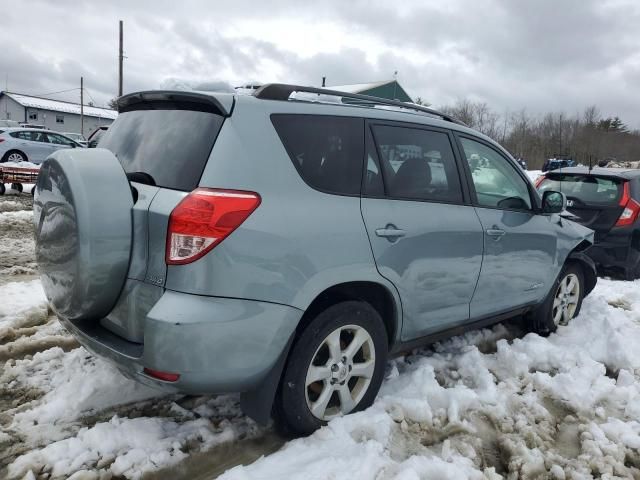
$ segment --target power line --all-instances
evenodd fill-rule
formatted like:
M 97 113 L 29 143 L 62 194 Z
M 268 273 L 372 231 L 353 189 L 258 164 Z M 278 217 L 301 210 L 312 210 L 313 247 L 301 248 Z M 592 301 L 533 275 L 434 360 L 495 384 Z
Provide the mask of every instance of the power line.
M 53 92 L 46 93 L 34 95 L 32 96 L 37 96 L 41 97 L 48 96 L 61 93 L 65 93 L 73 91 L 80 90 L 80 88 L 78 87 L 71 89 Z

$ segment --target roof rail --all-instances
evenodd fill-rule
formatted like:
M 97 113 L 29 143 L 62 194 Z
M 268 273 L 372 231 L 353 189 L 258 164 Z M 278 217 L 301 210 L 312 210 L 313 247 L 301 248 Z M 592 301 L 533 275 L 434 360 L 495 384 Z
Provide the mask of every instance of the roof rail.
M 413 110 L 433 115 L 447 121 L 463 125 L 465 124 L 449 115 L 427 107 L 399 101 L 380 98 L 372 96 L 345 92 L 323 88 L 311 87 L 287 84 L 270 83 L 272 84 L 266 84 L 257 89 L 253 94 L 256 98 L 271 100 L 288 100 L 290 96 L 293 92 L 313 93 L 313 94 L 334 96 L 357 100 L 361 102 L 373 105 L 384 105 Z

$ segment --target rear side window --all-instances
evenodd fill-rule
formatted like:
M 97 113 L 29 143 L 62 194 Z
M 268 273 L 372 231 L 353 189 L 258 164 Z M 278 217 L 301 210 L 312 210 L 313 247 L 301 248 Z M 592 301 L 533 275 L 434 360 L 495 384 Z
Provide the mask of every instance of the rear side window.
M 276 114 L 271 116 L 272 122 L 286 150 L 300 175 L 307 184 L 314 188 L 325 192 L 348 195 L 359 195 L 362 175 L 364 124 L 362 119 L 348 117 L 309 115 Z
M 445 133 L 414 128 L 380 125 L 372 127 L 377 147 L 381 171 L 386 193 L 389 197 L 457 203 L 462 203 L 462 194 L 458 172 L 449 136 Z M 375 178 L 374 166 L 369 166 L 366 180 Z M 366 190 L 369 191 L 369 183 Z
M 606 205 L 614 205 L 618 203 L 622 192 L 622 182 L 617 179 L 599 177 L 592 175 L 549 174 L 540 184 L 538 188 L 541 193 L 547 190 L 559 191 L 570 197 L 574 197 L 586 203 L 594 203 Z
M 113 152 L 127 173 L 140 172 L 150 175 L 157 186 L 184 191 L 196 189 L 218 133 L 223 123 L 223 117 L 213 113 L 189 110 L 159 109 L 156 110 L 137 110 L 121 113 L 101 138 L 99 146 Z

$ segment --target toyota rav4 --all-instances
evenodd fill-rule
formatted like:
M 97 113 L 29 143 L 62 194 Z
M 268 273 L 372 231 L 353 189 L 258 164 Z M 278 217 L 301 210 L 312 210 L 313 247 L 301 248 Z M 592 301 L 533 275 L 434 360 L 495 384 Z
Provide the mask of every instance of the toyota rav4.
M 249 95 L 162 91 L 134 93 L 118 98 L 119 115 L 95 149 L 58 150 L 43 163 L 35 194 L 36 253 L 45 292 L 60 321 L 88 350 L 115 363 L 127 376 L 168 391 L 198 394 L 241 392 L 242 409 L 260 422 L 274 417 L 278 425 L 295 434 L 307 434 L 334 417 L 367 408 L 373 402 L 382 381 L 388 357 L 435 340 L 522 314 L 533 330 L 545 335 L 573 318 L 597 280 L 593 263 L 583 252 L 592 244 L 594 232 L 564 217 L 565 195 L 549 190 L 541 197 L 515 160 L 495 142 L 439 112 L 415 105 L 313 88 L 270 83 Z

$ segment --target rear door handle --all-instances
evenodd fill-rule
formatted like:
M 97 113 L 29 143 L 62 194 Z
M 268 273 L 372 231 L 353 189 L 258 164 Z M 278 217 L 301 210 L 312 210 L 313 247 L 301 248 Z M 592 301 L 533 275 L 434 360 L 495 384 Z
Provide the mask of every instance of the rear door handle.
M 496 228 L 492 228 L 486 230 L 487 235 L 494 237 L 497 240 L 503 236 L 504 236 L 506 232 L 504 230 Z
M 379 228 L 375 230 L 376 235 L 380 237 L 388 238 L 390 240 L 396 239 L 402 237 L 406 235 L 406 231 L 399 229 L 393 225 L 389 224 L 384 228 Z

